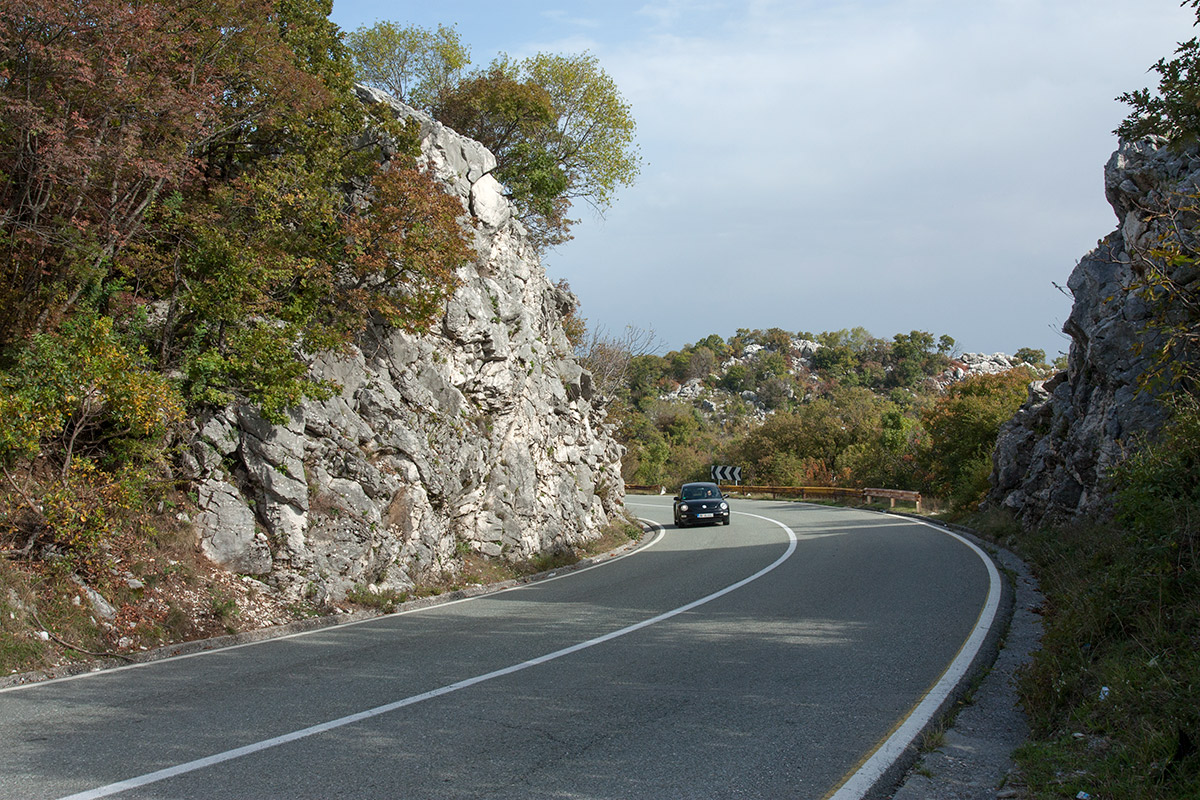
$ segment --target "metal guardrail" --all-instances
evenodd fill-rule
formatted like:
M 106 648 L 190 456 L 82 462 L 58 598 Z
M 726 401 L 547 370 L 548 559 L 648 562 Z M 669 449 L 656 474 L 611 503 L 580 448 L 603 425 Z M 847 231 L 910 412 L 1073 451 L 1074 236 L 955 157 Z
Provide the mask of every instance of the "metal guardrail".
M 874 499 L 888 499 L 890 508 L 895 508 L 896 502 L 898 500 L 915 504 L 916 511 L 921 512 L 921 496 L 919 492 L 910 491 L 872 488 L 863 488 L 862 492 L 865 502 L 869 504 Z
M 668 490 L 665 486 L 656 484 L 654 485 L 634 484 L 626 483 L 624 485 L 626 492 L 634 491 L 635 492 L 646 492 L 663 495 L 668 494 Z
M 781 496 L 798 497 L 802 500 L 813 499 L 854 499 L 868 504 L 875 500 L 887 499 L 891 508 L 895 507 L 897 500 L 914 504 L 918 513 L 921 509 L 921 496 L 919 492 L 893 489 L 798 486 L 748 485 L 722 485 L 721 489 L 727 494 L 769 494 L 774 500 Z M 625 486 L 626 491 L 647 491 L 668 494 L 668 489 L 661 485 L 627 484 Z
M 803 500 L 810 499 L 863 499 L 862 490 L 842 487 L 806 486 L 748 485 L 739 485 L 735 486 L 723 485 L 722 489 L 725 493 L 754 494 L 770 494 L 773 500 L 779 496 L 796 496 Z

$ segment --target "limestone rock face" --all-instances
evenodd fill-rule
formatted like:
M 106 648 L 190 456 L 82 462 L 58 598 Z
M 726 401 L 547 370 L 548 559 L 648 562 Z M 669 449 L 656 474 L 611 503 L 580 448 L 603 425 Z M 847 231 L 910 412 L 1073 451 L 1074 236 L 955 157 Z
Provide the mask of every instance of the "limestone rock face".
M 248 407 L 232 408 L 200 422 L 185 464 L 200 486 L 199 540 L 204 553 L 235 571 L 263 575 L 288 594 L 338 602 L 354 585 L 403 591 L 418 581 L 455 573 L 464 549 L 513 560 L 592 538 L 624 510 L 619 451 L 588 373 L 576 362 L 560 321 L 578 301 L 550 283 L 499 183 L 489 174 L 496 160 L 485 148 L 381 93 L 359 87 L 362 101 L 388 104 L 407 124 L 420 126 L 423 164 L 462 203 L 474 237 L 475 260 L 459 271 L 461 286 L 449 301 L 440 327 L 428 334 L 413 335 L 383 326 L 371 327 L 349 352 L 319 354 L 312 373 L 341 385 L 340 394 L 324 402 L 305 402 L 284 425 L 272 425 Z
M 1151 314 L 1145 302 L 1129 289 L 1136 279 L 1138 256 L 1157 245 L 1171 220 L 1163 214 L 1169 200 L 1179 194 L 1196 193 L 1200 184 L 1200 156 L 1195 149 L 1180 152 L 1148 142 L 1122 143 L 1105 167 L 1106 197 L 1116 213 L 1119 227 L 1078 263 L 1067 284 L 1075 300 L 1063 329 L 1071 338 L 1067 371 L 1031 386 L 1029 399 L 1013 419 L 1003 426 L 998 440 L 988 504 L 1012 509 L 1029 525 L 1108 513 L 1106 481 L 1110 470 L 1144 439 L 1158 431 L 1166 419 L 1166 412 L 1150 392 L 1139 390 L 1139 379 L 1151 365 L 1150 356 L 1163 345 L 1158 335 L 1146 329 Z

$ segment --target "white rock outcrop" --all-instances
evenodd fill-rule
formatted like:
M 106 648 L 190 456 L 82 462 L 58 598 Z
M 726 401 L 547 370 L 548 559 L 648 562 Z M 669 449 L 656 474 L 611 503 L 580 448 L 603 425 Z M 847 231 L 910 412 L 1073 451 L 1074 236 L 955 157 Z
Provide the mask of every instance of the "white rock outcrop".
M 414 335 L 382 326 L 371 327 L 348 352 L 320 354 L 313 365 L 314 375 L 338 382 L 341 393 L 325 402 L 305 402 L 284 425 L 271 425 L 249 407 L 230 408 L 199 422 L 184 468 L 199 484 L 198 536 L 204 553 L 235 571 L 261 575 L 289 595 L 338 601 L 355 585 L 404 591 L 420 580 L 455 573 L 464 549 L 516 560 L 590 539 L 624 510 L 619 451 L 599 399 L 592 396 L 591 375 L 578 364 L 560 323 L 578 301 L 551 284 L 492 171 L 496 160 L 485 148 L 377 91 L 359 87 L 363 102 L 388 104 L 400 118 L 420 128 L 423 164 L 462 204 L 474 238 L 475 260 L 458 272 L 461 286 L 449 301 L 440 326 L 430 334 Z

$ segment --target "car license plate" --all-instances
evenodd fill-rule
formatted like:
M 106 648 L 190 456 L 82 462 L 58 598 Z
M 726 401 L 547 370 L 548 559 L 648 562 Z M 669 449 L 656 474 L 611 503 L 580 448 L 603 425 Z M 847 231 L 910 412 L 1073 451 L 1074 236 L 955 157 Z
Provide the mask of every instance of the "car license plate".
M 697 518 L 703 519 L 706 518 L 712 518 L 714 514 L 710 513 L 699 513 L 701 514 L 697 514 Z

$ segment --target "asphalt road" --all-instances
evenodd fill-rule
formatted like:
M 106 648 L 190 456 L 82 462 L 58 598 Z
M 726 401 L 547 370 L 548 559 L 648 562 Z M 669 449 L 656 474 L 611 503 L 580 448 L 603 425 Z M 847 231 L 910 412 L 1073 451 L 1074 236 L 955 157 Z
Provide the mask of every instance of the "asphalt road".
M 247 798 L 859 798 L 905 744 L 977 648 L 999 597 L 997 573 L 973 546 L 943 531 L 904 518 L 790 503 L 735 501 L 732 525 L 674 530 L 668 498 L 629 497 L 630 510 L 666 528 L 650 545 L 620 559 L 513 590 L 355 624 L 198 655 L 0 691 L 0 798 Z

